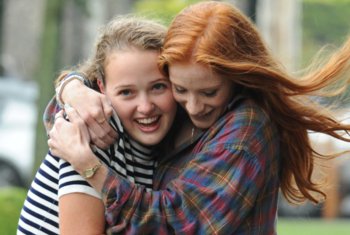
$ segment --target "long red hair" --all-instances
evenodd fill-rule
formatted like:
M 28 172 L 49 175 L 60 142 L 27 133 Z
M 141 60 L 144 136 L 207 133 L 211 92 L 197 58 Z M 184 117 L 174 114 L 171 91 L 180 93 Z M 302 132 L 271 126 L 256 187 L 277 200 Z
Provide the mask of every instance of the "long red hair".
M 281 157 L 280 173 L 281 191 L 290 202 L 301 202 L 308 199 L 314 202 L 319 202 L 319 196 L 325 196 L 319 184 L 312 179 L 315 157 L 321 157 L 327 159 L 334 156 L 327 156 L 317 153 L 311 145 L 308 134 L 308 130 L 324 133 L 345 141 L 350 142 L 343 134 L 350 130 L 350 126 L 342 124 L 330 115 L 329 109 L 322 107 L 311 99 L 310 96 L 327 96 L 323 88 L 339 81 L 342 75 L 350 71 L 350 40 L 321 68 L 313 71 L 301 78 L 296 78 L 287 73 L 283 67 L 275 60 L 267 48 L 256 28 L 250 20 L 231 5 L 227 3 L 212 1 L 198 3 L 186 8 L 176 16 L 171 24 L 166 37 L 159 63 L 161 70 L 168 74 L 168 67 L 175 63 L 193 61 L 207 66 L 216 73 L 230 80 L 235 84 L 243 88 L 267 113 L 278 128 L 281 137 L 280 141 Z

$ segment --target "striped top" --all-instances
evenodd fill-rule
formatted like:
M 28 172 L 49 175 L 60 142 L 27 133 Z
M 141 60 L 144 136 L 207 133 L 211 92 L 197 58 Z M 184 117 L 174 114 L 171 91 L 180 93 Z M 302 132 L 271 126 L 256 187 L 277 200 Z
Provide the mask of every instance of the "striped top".
M 54 156 L 49 152 L 39 168 L 29 190 L 20 215 L 17 231 L 17 234 L 59 234 L 58 200 L 60 196 L 71 193 L 85 193 L 101 199 L 100 194 L 93 189 L 87 182 L 87 181 L 76 172 L 69 163 L 59 158 Z M 130 139 L 126 133 L 125 133 L 118 117 L 114 114 L 111 120 L 111 124 L 117 131 L 119 136 L 119 140 L 107 150 L 102 150 L 96 147 L 93 149 L 95 154 L 100 158 L 102 162 L 123 177 L 144 187 L 148 192 L 152 187 L 152 181 L 154 169 L 156 163 L 152 149 L 147 148 Z

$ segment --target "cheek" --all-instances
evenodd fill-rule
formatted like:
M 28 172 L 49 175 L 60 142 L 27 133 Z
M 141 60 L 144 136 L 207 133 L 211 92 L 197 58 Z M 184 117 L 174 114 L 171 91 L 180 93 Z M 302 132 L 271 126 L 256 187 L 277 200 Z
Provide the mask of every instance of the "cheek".
M 226 89 L 224 89 L 219 93 L 223 94 L 221 95 L 218 97 L 217 96 L 218 100 L 217 103 L 226 107 L 228 103 L 232 100 L 232 95 L 233 97 L 231 86 L 228 84 Z
M 122 108 L 121 109 L 119 105 L 119 109 L 116 107 L 114 107 L 117 114 L 119 118 L 119 119 L 126 130 L 130 130 L 130 126 L 132 125 L 133 119 L 133 113 L 131 109 L 127 106 L 122 106 Z
M 226 108 L 228 103 L 226 99 L 221 99 L 223 98 L 215 100 L 215 103 L 214 101 L 212 106 L 216 108 L 217 109 L 221 110 Z
M 174 100 L 179 103 L 180 103 L 180 104 L 185 102 L 186 100 L 184 95 L 179 94 L 175 92 L 174 91 L 173 96 Z
M 162 97 L 158 97 L 157 100 L 158 106 L 165 112 L 171 112 L 169 113 L 175 112 L 176 108 L 176 102 L 174 98 L 174 97 L 171 92 L 166 92 Z
M 111 98 L 113 99 L 110 99 L 113 109 L 115 110 L 120 120 L 124 123 L 125 120 L 130 119 L 131 115 L 132 115 L 132 106 L 133 106 L 130 102 L 128 103 L 124 102 L 114 98 L 115 99 Z

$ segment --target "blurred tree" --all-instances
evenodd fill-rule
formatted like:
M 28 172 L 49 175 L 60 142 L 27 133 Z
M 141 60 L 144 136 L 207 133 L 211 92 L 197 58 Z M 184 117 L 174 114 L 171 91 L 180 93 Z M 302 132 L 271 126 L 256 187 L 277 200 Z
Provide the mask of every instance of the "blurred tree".
M 232 4 L 238 8 L 243 12 L 255 23 L 256 23 L 257 5 L 259 0 L 244 0 L 246 1 L 238 0 L 226 0 L 224 1 Z
M 319 59 L 328 57 L 330 52 L 334 51 L 335 47 L 342 45 L 349 35 L 350 31 L 350 22 L 348 19 L 350 12 L 350 7 L 349 0 L 303 0 L 303 46 L 302 50 L 303 54 L 303 67 L 309 64 L 315 56 Z M 334 98 L 337 102 L 341 101 L 343 105 L 349 107 L 350 91 L 350 85 L 346 92 L 342 95 Z M 322 99 L 322 102 L 329 103 L 333 102 L 333 99 Z M 322 53 L 316 53 L 320 51 Z
M 3 0 L 0 0 L 0 39 L 2 39 L 3 29 L 3 14 L 4 6 L 3 8 L 4 2 Z M 0 66 L 0 76 L 4 75 L 3 74 L 3 69 L 1 64 Z M 0 46 L 0 54 L 2 54 L 2 43 Z
M 201 1 L 199 0 L 170 0 L 166 1 L 160 0 L 136 0 L 134 5 L 134 9 L 136 13 L 143 15 L 152 19 L 158 19 L 167 26 L 171 22 L 172 18 L 184 8 L 189 5 Z M 255 22 L 256 8 L 257 0 L 250 0 L 246 1 L 236 0 L 226 0 L 226 2 L 232 3 L 245 12 Z
M 160 0 L 139 0 L 134 3 L 135 12 L 138 14 L 143 15 L 152 19 L 158 19 L 163 23 L 168 26 L 174 16 L 181 10 L 185 7 L 189 5 L 200 1 L 198 0 L 170 0 L 166 1 Z
M 299 63 L 301 44 L 301 6 L 300 1 L 282 0 L 259 0 L 257 4 L 257 13 L 256 17 L 257 25 L 261 34 L 274 55 L 282 62 L 285 67 L 291 71 L 295 71 L 299 67 Z
M 257 1 L 259 0 L 249 0 L 247 4 L 248 4 L 247 15 L 251 18 L 253 22 L 256 22 L 256 13 Z
M 40 63 L 38 74 L 36 77 L 39 85 L 38 112 L 35 147 L 35 152 L 34 171 L 35 171 L 48 151 L 47 142 L 47 136 L 42 121 L 42 115 L 46 106 L 48 101 L 53 95 L 53 81 L 56 74 L 59 55 L 59 44 L 58 35 L 60 18 L 65 0 L 51 0 L 46 2 L 46 7 L 44 21 L 44 28 L 42 37 Z
M 117 14 L 124 14 L 130 12 L 131 6 L 135 0 L 106 0 L 102 2 L 98 2 L 94 0 L 51 0 L 45 2 L 44 28 L 41 38 L 40 64 L 38 73 L 34 76 L 37 80 L 39 85 L 38 112 L 38 120 L 36 130 L 35 159 L 33 168 L 35 172 L 48 150 L 46 132 L 43 125 L 42 118 L 45 108 L 48 102 L 54 94 L 54 87 L 53 83 L 59 72 L 62 68 L 66 68 L 79 63 L 87 57 L 91 49 L 99 27 Z
M 340 45 L 344 41 L 350 32 L 350 22 L 348 18 L 350 13 L 350 7 L 349 0 L 304 0 L 303 3 L 303 64 L 309 64 L 316 51 L 323 47 L 325 44 Z

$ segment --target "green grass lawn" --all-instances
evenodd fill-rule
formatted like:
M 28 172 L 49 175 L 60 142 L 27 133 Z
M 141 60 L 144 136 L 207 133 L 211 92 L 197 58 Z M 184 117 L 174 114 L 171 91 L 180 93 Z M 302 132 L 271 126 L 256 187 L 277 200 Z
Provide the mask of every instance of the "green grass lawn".
M 20 212 L 23 204 L 24 198 L 25 200 L 27 190 L 20 188 L 0 188 L 0 235 L 11 235 L 16 234 L 16 230 Z
M 331 220 L 317 219 L 305 218 L 295 219 L 279 218 L 277 226 L 278 235 L 350 235 L 350 219 L 341 219 Z

